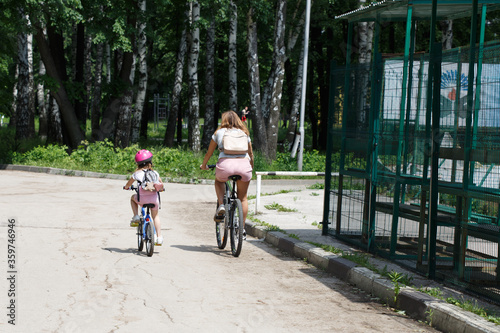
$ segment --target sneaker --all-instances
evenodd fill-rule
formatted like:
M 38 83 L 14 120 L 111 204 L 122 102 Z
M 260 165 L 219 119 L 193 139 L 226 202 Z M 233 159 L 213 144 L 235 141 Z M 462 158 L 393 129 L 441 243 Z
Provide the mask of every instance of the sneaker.
M 222 222 L 224 218 L 225 212 L 225 205 L 223 204 L 221 204 L 218 208 L 214 217 L 214 220 L 217 222 Z
M 159 236 L 158 238 L 155 234 L 155 245 L 160 246 L 162 246 L 163 242 L 163 236 Z
M 246 231 L 244 228 L 243 233 L 243 240 L 246 240 Z
M 139 223 L 140 219 L 140 216 L 139 215 L 135 215 L 131 220 L 130 225 L 132 227 L 137 227 Z

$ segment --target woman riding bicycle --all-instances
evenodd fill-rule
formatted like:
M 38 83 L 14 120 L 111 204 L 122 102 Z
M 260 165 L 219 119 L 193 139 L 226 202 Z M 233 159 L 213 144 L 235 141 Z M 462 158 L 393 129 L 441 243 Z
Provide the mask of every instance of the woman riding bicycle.
M 240 175 L 241 179 L 237 181 L 237 197 L 241 201 L 243 212 L 243 226 L 247 216 L 248 208 L 247 192 L 252 175 L 253 165 L 253 152 L 249 135 L 249 131 L 245 125 L 234 111 L 227 111 L 222 114 L 221 120 L 221 124 L 213 135 L 206 154 L 200 169 L 204 170 L 208 170 L 207 163 L 217 147 L 220 151 L 218 161 L 216 165 L 216 170 L 215 189 L 219 205 L 216 212 L 214 219 L 219 220 L 225 213 L 225 208 L 223 203 L 223 199 L 225 187 L 225 183 L 231 175 Z M 248 152 L 244 154 L 228 154 L 224 153 L 223 139 L 224 133 L 229 130 L 235 130 L 243 132 L 248 138 Z
M 147 150 L 143 149 L 136 153 L 135 160 L 137 166 L 136 170 L 124 187 L 124 189 L 130 189 L 130 186 L 136 181 L 140 184 L 145 183 L 146 171 L 150 171 L 155 173 L 157 181 L 150 190 L 143 189 L 143 187 L 139 186 L 139 194 L 133 194 L 131 198 L 131 207 L 134 215 L 130 223 L 130 227 L 136 227 L 140 219 L 138 212 L 138 206 L 150 203 L 155 204 L 155 207 L 151 209 L 152 216 L 156 232 L 155 244 L 161 246 L 163 242 L 163 239 L 161 231 L 161 221 L 158 213 L 159 205 L 159 200 L 158 191 L 163 190 L 163 184 L 157 172 L 153 170 L 152 163 L 153 154 Z

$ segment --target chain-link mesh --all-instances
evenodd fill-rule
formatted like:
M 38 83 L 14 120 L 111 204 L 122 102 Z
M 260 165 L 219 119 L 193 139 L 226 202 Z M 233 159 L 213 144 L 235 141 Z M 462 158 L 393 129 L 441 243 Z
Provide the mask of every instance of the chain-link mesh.
M 329 111 L 337 113 L 342 126 L 334 135 L 341 144 L 341 152 L 332 152 L 332 170 L 339 170 L 340 178 L 332 180 L 329 220 L 330 233 L 428 274 L 463 284 L 500 302 L 500 272 L 498 261 L 500 237 L 500 46 L 497 42 L 475 50 L 473 70 L 469 68 L 470 48 L 462 48 L 445 52 L 438 58 L 421 55 L 406 63 L 400 58 L 383 59 L 378 66 L 352 65 L 348 68 L 335 68 L 331 75 L 335 77 L 334 104 Z M 436 226 L 436 269 L 430 273 L 428 237 L 432 230 L 429 226 L 429 214 L 436 217 L 430 223 Z M 438 65 L 431 74 L 440 69 L 439 96 L 433 95 L 432 82 L 429 77 L 429 63 Z M 431 214 L 430 208 L 432 181 L 437 182 L 437 205 Z M 440 112 L 438 131 L 432 129 L 433 112 Z M 432 168 L 432 152 L 433 142 L 436 154 L 437 173 Z M 433 108 L 438 97 L 439 109 Z

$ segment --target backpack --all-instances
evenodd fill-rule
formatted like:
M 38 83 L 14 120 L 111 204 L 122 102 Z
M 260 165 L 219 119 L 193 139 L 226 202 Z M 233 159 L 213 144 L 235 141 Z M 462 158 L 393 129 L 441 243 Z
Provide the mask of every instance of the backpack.
M 223 151 L 226 154 L 233 155 L 233 154 L 237 155 L 246 154 L 248 151 L 248 137 L 243 131 L 239 130 L 230 129 L 226 129 L 222 139 Z
M 144 180 L 139 183 L 143 190 L 155 192 L 159 191 L 158 190 L 158 186 L 155 186 L 155 184 L 160 184 L 158 174 L 152 170 L 148 169 L 143 171 L 145 172 L 144 176 Z

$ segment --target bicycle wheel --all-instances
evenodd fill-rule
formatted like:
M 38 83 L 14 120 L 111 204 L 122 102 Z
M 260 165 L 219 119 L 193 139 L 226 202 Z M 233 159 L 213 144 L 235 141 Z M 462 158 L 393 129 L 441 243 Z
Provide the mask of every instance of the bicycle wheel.
M 220 249 L 224 249 L 227 243 L 227 236 L 228 232 L 227 227 L 229 213 L 228 215 L 226 211 L 225 219 L 224 217 L 224 222 L 220 223 L 215 223 L 216 236 L 218 248 Z M 217 209 L 218 207 L 218 202 L 217 204 Z
M 137 237 L 138 247 L 138 251 L 142 251 L 144 245 L 143 238 L 143 222 L 142 217 L 137 227 L 137 233 L 136 231 Z
M 231 206 L 230 213 L 230 225 L 231 247 L 231 252 L 234 257 L 238 257 L 241 251 L 243 242 L 243 213 L 241 201 L 236 198 Z
M 151 220 L 146 226 L 146 252 L 147 256 L 151 257 L 153 255 L 154 247 L 154 235 L 153 224 Z

